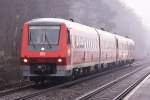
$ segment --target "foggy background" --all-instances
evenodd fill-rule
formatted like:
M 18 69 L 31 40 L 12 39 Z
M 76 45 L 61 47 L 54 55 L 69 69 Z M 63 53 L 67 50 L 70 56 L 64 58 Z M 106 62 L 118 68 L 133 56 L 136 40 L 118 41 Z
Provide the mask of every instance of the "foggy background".
M 0 56 L 4 56 L 5 55 L 10 56 L 7 58 L 17 57 L 19 53 L 21 36 L 21 29 L 23 22 L 27 21 L 34 18 L 45 17 L 54 17 L 63 18 L 67 19 L 72 18 L 77 22 L 94 27 L 99 28 L 103 27 L 106 30 L 110 32 L 116 33 L 124 36 L 128 36 L 130 38 L 135 40 L 136 44 L 136 54 L 140 56 L 143 55 L 143 56 L 147 54 L 146 48 L 147 46 L 147 38 L 146 40 L 147 35 L 146 34 L 148 33 L 144 28 L 140 20 L 133 11 L 126 7 L 118 0 L 93 0 L 95 1 L 87 0 L 55 0 L 13 0 L 13 2 L 10 0 L 0 0 L 0 38 L 1 36 L 0 43 Z
M 18 65 L 19 61 L 19 56 L 21 37 L 21 28 L 24 22 L 34 18 L 45 17 L 54 17 L 63 18 L 67 19 L 72 18 L 77 22 L 94 27 L 99 28 L 103 28 L 108 31 L 114 33 L 125 36 L 127 36 L 132 39 L 136 42 L 136 55 L 140 57 L 148 55 L 148 44 L 147 31 L 143 26 L 140 19 L 132 10 L 128 8 L 124 5 L 118 0 L 12 0 L 0 0 L 0 58 L 0 62 L 1 64 L 5 63 L 6 64 L 11 63 L 8 68 L 11 66 L 12 70 L 19 70 L 14 66 L 20 66 Z M 2 72 L 8 72 L 7 67 L 2 70 Z M 14 63 L 14 65 L 11 64 Z

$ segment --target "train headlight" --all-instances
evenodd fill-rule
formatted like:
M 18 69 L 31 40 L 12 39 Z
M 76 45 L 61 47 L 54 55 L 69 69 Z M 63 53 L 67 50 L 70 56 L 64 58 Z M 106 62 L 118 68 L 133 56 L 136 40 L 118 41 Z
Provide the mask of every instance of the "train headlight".
M 58 62 L 61 63 L 62 61 L 61 57 L 60 59 L 59 57 Z
M 46 49 L 43 47 L 42 46 L 41 51 L 44 51 Z
M 26 63 L 29 61 L 25 58 L 24 60 L 23 58 L 23 62 Z

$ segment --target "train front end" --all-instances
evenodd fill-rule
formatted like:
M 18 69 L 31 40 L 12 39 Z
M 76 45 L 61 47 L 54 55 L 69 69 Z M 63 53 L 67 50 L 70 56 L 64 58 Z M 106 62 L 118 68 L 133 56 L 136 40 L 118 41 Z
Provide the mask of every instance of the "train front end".
M 22 35 L 21 54 L 20 60 L 22 65 L 21 68 L 23 72 L 23 76 L 28 77 L 29 77 L 31 81 L 40 81 L 49 79 L 53 77 L 64 76 L 69 76 L 71 75 L 71 71 L 68 66 L 69 62 L 69 56 L 68 52 L 69 48 L 68 43 L 68 32 L 65 23 L 55 21 L 55 20 L 50 21 L 52 20 L 44 19 L 45 20 L 37 19 L 39 20 L 35 20 L 25 23 L 23 27 Z

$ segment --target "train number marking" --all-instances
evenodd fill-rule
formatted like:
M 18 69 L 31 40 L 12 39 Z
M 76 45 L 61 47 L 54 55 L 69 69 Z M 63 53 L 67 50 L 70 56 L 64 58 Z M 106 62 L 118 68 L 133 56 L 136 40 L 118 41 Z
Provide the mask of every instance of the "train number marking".
M 40 52 L 40 56 L 45 56 L 47 54 L 44 52 Z

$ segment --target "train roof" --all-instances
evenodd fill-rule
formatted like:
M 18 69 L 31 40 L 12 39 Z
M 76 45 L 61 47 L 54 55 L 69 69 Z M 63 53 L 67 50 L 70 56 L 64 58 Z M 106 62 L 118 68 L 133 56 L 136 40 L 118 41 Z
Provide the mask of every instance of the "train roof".
M 98 29 L 97 30 L 100 35 L 102 35 L 110 37 L 114 37 L 116 35 L 109 32 Z
M 119 40 L 123 41 L 127 41 L 132 44 L 135 45 L 135 42 L 131 39 L 121 36 L 116 34 L 116 36 Z
M 71 22 L 69 21 L 64 19 L 56 18 L 36 18 L 38 19 L 33 19 L 27 23 L 41 22 L 50 22 L 61 23 L 65 23 L 67 25 Z
M 43 22 L 48 22 L 61 23 L 65 23 L 65 24 L 68 28 L 72 28 L 80 30 L 82 30 L 87 31 L 85 30 L 90 31 L 91 31 L 91 28 L 94 32 L 94 28 L 84 25 L 80 24 L 81 23 L 73 22 L 68 20 L 57 18 L 36 18 L 38 19 L 33 19 L 27 23 Z M 80 26 L 80 27 L 79 28 L 79 26 Z
M 95 33 L 95 29 L 100 33 L 98 34 L 102 34 L 105 35 L 103 34 L 111 36 L 115 36 L 120 39 L 124 41 L 128 41 L 134 44 L 135 44 L 133 40 L 122 36 L 110 33 L 111 32 L 103 31 L 103 30 L 90 27 L 76 22 L 72 22 L 72 21 L 59 18 L 36 18 L 38 19 L 33 19 L 27 22 L 28 23 L 33 23 L 44 22 L 48 22 L 61 23 L 65 23 L 67 27 L 71 29 L 71 28 L 76 29 L 82 31 L 83 31 L 83 30 L 88 32 L 88 33 L 92 32 Z

